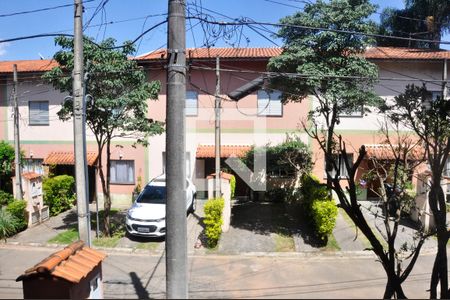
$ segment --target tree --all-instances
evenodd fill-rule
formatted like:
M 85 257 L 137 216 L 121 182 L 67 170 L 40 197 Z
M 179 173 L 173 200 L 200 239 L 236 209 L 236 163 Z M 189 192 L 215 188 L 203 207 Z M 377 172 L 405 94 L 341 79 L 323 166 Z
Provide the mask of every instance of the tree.
M 11 145 L 4 141 L 0 141 L 0 190 L 12 192 L 12 186 L 11 177 L 13 173 L 14 169 L 14 165 L 15 153 L 14 149 Z
M 433 267 L 432 275 L 430 285 L 430 298 L 436 299 L 437 295 L 437 287 L 440 283 L 441 299 L 447 299 L 450 295 L 448 284 L 447 249 L 446 249 L 449 238 L 449 232 L 447 231 L 446 208 L 446 204 L 445 195 L 442 189 L 441 184 L 442 174 L 445 169 L 450 150 L 450 119 L 449 115 L 448 102 L 441 97 L 434 99 L 431 98 L 431 93 L 427 91 L 425 86 L 419 87 L 412 85 L 407 85 L 405 92 L 395 97 L 395 102 L 391 104 L 386 104 L 382 109 L 390 118 L 394 122 L 404 125 L 412 130 L 419 138 L 425 151 L 428 164 L 431 171 L 431 182 L 428 202 L 435 220 L 438 246 L 438 250 Z
M 156 99 L 160 88 L 160 82 L 148 82 L 144 71 L 138 67 L 136 61 L 128 59 L 128 55 L 134 52 L 134 47 L 131 43 L 127 43 L 119 50 L 114 50 L 115 40 L 110 38 L 97 45 L 85 37 L 84 50 L 84 60 L 85 70 L 89 75 L 86 90 L 94 100 L 87 102 L 86 111 L 86 122 L 96 138 L 98 153 L 98 167 L 104 199 L 104 225 L 103 232 L 108 237 L 111 231 L 109 214 L 111 207 L 110 180 L 110 171 L 111 141 L 116 138 L 128 138 L 147 147 L 149 136 L 163 133 L 163 124 L 149 119 L 147 114 L 148 110 L 147 99 Z M 70 75 L 73 70 L 73 38 L 57 37 L 54 41 L 63 48 L 54 55 L 54 59 L 58 62 L 59 66 L 54 68 L 43 75 L 44 79 L 62 92 L 68 92 L 72 95 L 72 80 Z M 70 120 L 73 116 L 73 100 L 64 102 L 58 114 L 59 118 L 64 121 Z M 103 166 L 103 156 L 104 150 L 106 155 L 106 175 Z
M 432 40 L 438 41 L 434 43 L 394 39 L 378 38 L 378 45 L 383 46 L 391 46 L 410 47 L 438 49 L 441 36 L 450 31 L 450 2 L 447 0 L 406 0 L 404 9 L 399 9 L 387 8 L 383 10 L 380 21 L 379 33 L 385 35 L 391 35 L 412 38 Z
M 357 184 L 355 180 L 356 171 L 366 155 L 365 147 L 361 146 L 357 159 L 352 165 L 344 158 L 344 167 L 348 172 L 347 187 L 342 186 L 339 175 L 342 164 L 336 162 L 337 157 L 347 157 L 346 145 L 341 136 L 335 134 L 336 125 L 339 124 L 341 115 L 381 105 L 381 99 L 372 91 L 378 75 L 378 68 L 363 57 L 362 51 L 374 41 L 363 35 L 355 35 L 305 28 L 304 26 L 368 33 L 375 33 L 376 25 L 367 19 L 376 9 L 366 0 L 332 0 L 328 2 L 318 1 L 313 4 L 306 4 L 304 10 L 281 20 L 282 23 L 290 25 L 302 25 L 304 27 L 285 26 L 278 32 L 284 41 L 283 54 L 270 60 L 268 67 L 270 71 L 282 74 L 271 79 L 272 86 L 283 92 L 282 101 L 302 101 L 310 95 L 314 96 L 313 107 L 308 116 L 309 123 L 304 122 L 303 126 L 306 132 L 318 145 L 324 155 L 327 183 L 327 187 L 335 192 L 342 208 L 371 243 L 372 251 L 378 256 L 387 276 L 387 280 L 384 298 L 406 298 L 401 285 L 411 272 L 420 251 L 420 244 L 405 270 L 400 269 L 396 263 L 395 234 L 390 235 L 386 251 L 365 218 L 357 201 Z

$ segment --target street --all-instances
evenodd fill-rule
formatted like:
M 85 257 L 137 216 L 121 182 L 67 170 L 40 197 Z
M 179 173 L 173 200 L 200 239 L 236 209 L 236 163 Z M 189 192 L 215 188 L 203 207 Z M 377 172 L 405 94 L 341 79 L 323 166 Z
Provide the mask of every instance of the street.
M 385 276 L 381 266 L 372 255 L 356 253 L 348 256 L 295 254 L 283 255 L 263 255 L 251 254 L 235 256 L 205 254 L 200 256 L 189 256 L 189 294 L 191 298 L 382 298 L 385 282 Z M 104 298 L 165 298 L 165 260 L 163 256 L 145 254 L 144 252 L 134 253 L 116 251 L 109 253 L 103 264 L 104 284 Z M 15 282 L 16 278 L 24 271 L 57 250 L 52 248 L 25 246 L 0 245 L 0 298 L 22 298 L 21 282 Z M 404 285 L 406 295 L 413 298 L 426 298 L 434 254 L 425 254 L 420 257 L 412 273 Z

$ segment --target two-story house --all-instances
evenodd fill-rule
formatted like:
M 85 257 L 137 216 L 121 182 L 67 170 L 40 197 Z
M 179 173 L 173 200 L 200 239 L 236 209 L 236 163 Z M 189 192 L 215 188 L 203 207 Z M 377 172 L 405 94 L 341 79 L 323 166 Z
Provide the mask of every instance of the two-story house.
M 230 157 L 243 155 L 252 145 L 278 144 L 286 138 L 286 133 L 295 133 L 311 147 L 315 161 L 313 172 L 318 178 L 324 178 L 324 166 L 323 155 L 316 145 L 303 131 L 301 124 L 315 100 L 311 96 L 300 103 L 289 102 L 283 105 L 279 99 L 280 91 L 263 89 L 254 92 L 238 101 L 232 101 L 227 94 L 265 72 L 268 59 L 281 53 L 280 48 L 211 48 L 207 49 L 187 49 L 186 106 L 186 163 L 187 175 L 194 180 L 199 191 L 206 191 L 205 177 L 214 172 L 214 135 L 216 75 L 216 57 L 220 57 L 221 141 L 222 166 L 227 167 L 225 160 Z M 13 143 L 13 132 L 11 96 L 12 84 L 12 65 L 17 63 L 19 74 L 19 99 L 21 147 L 26 158 L 25 168 L 41 171 L 42 165 L 51 166 L 59 172 L 73 172 L 73 123 L 61 122 L 56 115 L 65 96 L 41 81 L 40 75 L 54 66 L 52 61 L 38 60 L 32 61 L 0 62 L 0 139 Z M 407 84 L 425 84 L 436 96 L 443 91 L 442 79 L 448 77 L 444 74 L 450 51 L 379 47 L 367 49 L 364 55 L 378 66 L 380 79 L 375 91 L 384 99 L 388 100 L 404 91 Z M 114 205 L 129 203 L 132 191 L 140 176 L 143 184 L 164 172 L 165 164 L 165 134 L 150 138 L 150 146 L 133 148 L 129 141 L 117 139 L 114 144 L 122 147 L 112 147 L 111 185 Z M 361 111 L 341 117 L 337 130 L 347 142 L 348 148 L 357 150 L 361 144 L 377 145 L 381 140 L 379 130 L 382 117 L 375 112 L 365 114 Z M 148 101 L 150 118 L 165 122 L 166 97 L 165 83 L 166 79 L 165 69 L 167 54 L 165 50 L 158 50 L 135 58 L 147 73 L 149 80 L 159 80 L 163 83 L 158 101 Z M 96 190 L 101 200 L 101 188 L 95 171 L 96 149 L 93 135 L 88 130 L 87 134 L 92 193 Z M 238 176 L 237 196 L 247 195 L 248 187 Z M 356 155 L 349 154 L 347 159 L 354 160 Z

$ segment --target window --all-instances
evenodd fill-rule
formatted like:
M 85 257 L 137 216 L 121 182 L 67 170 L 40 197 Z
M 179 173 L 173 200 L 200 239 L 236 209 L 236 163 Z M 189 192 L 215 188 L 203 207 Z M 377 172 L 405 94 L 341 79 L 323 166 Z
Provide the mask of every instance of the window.
M 30 101 L 29 104 L 29 124 L 32 125 L 49 125 L 49 102 L 47 101 Z
M 194 91 L 187 91 L 186 94 L 186 101 L 185 108 L 186 116 L 197 116 L 198 112 L 198 93 Z
M 259 90 L 257 96 L 257 105 L 258 115 L 263 116 L 282 116 L 282 112 L 281 93 L 280 91 L 274 91 L 270 92 L 263 90 Z
M 111 162 L 110 173 L 110 182 L 114 184 L 134 184 L 134 161 L 132 160 L 112 160 Z
M 35 159 L 29 158 L 31 159 L 24 159 L 23 164 L 23 172 L 32 172 L 43 175 L 44 173 L 42 163 L 43 165 L 43 159 Z
M 444 176 L 446 176 L 450 177 L 450 155 L 447 159 L 447 161 L 443 172 Z
M 348 171 L 345 164 L 344 158 L 342 154 L 338 154 L 340 155 L 333 155 L 336 166 L 338 167 L 340 172 L 339 174 L 339 178 L 347 178 L 348 176 Z M 347 154 L 346 158 L 351 168 L 353 165 L 353 154 Z M 330 174 L 333 178 L 336 174 L 336 171 L 333 167 L 333 169 L 330 173 Z M 325 168 L 324 177 L 325 178 L 327 178 L 326 170 Z
M 443 92 L 441 91 L 430 91 L 432 100 L 434 101 L 437 100 L 438 96 L 441 100 L 443 96 Z
M 351 111 L 349 111 L 343 112 L 339 114 L 339 117 L 363 117 L 364 113 L 364 109 L 363 105 L 360 106 Z

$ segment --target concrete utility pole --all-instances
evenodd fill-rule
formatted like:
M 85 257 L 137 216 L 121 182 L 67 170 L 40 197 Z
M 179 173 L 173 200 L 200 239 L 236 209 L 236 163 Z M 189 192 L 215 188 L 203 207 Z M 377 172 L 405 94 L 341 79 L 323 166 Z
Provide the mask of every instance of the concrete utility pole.
M 185 113 L 186 79 L 185 34 L 185 0 L 168 0 L 168 51 L 166 121 L 166 170 L 167 190 L 166 223 L 166 296 L 170 299 L 175 298 L 182 299 L 188 297 L 187 248 L 186 194 L 186 163 L 185 140 Z
M 221 127 L 220 129 L 221 121 L 220 117 L 221 111 L 220 86 L 220 58 L 216 56 L 216 80 L 215 103 L 215 175 L 216 173 L 215 180 L 215 198 L 221 197 L 221 185 L 220 170 L 221 148 Z
M 85 110 L 83 82 L 83 74 L 84 70 L 83 63 L 83 46 L 82 17 L 83 9 L 82 0 L 75 0 L 74 31 L 74 58 L 73 81 L 73 98 L 74 120 L 74 144 L 75 164 L 76 184 L 77 206 L 79 239 L 85 242 L 88 246 L 91 246 L 88 198 L 87 200 L 86 173 L 87 168 L 86 164 L 84 120 Z
M 15 63 L 13 66 L 13 71 L 14 91 L 13 95 L 14 101 L 14 137 L 15 159 L 15 198 L 21 200 L 23 199 L 22 186 L 21 170 L 20 161 L 20 144 L 19 123 L 19 119 L 18 96 L 17 98 L 18 90 L 18 83 L 17 66 Z

